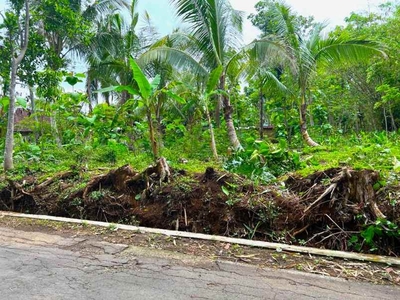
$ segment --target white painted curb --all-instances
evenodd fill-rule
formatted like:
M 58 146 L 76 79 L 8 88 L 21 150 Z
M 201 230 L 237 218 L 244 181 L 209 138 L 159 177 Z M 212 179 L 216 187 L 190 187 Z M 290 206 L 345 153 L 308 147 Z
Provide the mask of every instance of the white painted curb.
M 395 257 L 382 256 L 349 252 L 338 251 L 290 245 L 284 244 L 250 240 L 220 236 L 179 231 L 142 227 L 94 221 L 76 219 L 42 215 L 33 215 L 0 211 L 0 216 L 4 216 L 54 221 L 80 224 L 84 224 L 103 227 L 114 227 L 118 229 L 138 232 L 143 233 L 153 233 L 176 237 L 189 238 L 194 239 L 223 242 L 228 243 L 248 246 L 262 248 L 273 249 L 280 252 L 284 251 L 309 254 L 315 255 L 370 262 L 381 263 L 392 265 L 400 265 L 400 259 Z

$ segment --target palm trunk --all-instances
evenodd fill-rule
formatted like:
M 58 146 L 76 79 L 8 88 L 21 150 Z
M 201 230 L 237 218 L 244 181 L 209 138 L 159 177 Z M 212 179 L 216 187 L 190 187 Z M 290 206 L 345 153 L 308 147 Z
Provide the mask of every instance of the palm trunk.
M 120 105 L 122 105 L 126 103 L 130 96 L 130 95 L 127 91 L 123 90 L 125 91 L 122 91 L 121 96 Z
M 224 118 L 226 123 L 228 136 L 230 143 L 234 150 L 239 150 L 243 149 L 237 136 L 236 130 L 234 126 L 232 115 L 233 115 L 233 107 L 231 106 L 230 99 L 228 95 L 225 94 L 222 96 L 224 108 Z M 225 75 L 222 75 L 220 79 L 220 88 L 225 91 Z
M 305 96 L 303 94 L 302 98 L 302 102 L 300 106 L 300 128 L 303 139 L 306 143 L 308 145 L 312 147 L 316 147 L 320 145 L 314 141 L 310 136 L 307 129 L 306 113 L 307 111 L 307 104 L 305 100 Z
M 216 98 L 215 117 L 215 124 L 218 129 L 220 126 L 221 120 L 220 116 L 221 114 L 221 110 L 223 106 L 223 97 L 222 95 L 218 95 Z M 218 88 L 221 90 L 225 90 L 225 77 L 223 80 L 221 78 Z M 224 76 L 223 74 L 222 76 Z
M 110 100 L 110 93 L 108 92 L 104 94 L 105 101 L 108 106 L 110 106 L 111 105 Z
M 212 122 L 211 117 L 206 103 L 206 112 L 210 134 L 211 141 L 210 142 L 211 144 L 211 148 L 215 161 L 218 161 L 219 159 L 217 150 L 216 145 L 215 137 Z
M 93 98 L 95 106 L 97 106 L 99 103 L 99 93 L 95 93 Z M 99 88 L 99 83 L 97 79 L 94 79 L 93 82 L 93 88 L 96 92 Z
M 91 80 L 89 72 L 87 72 L 86 85 L 86 92 L 88 100 L 89 109 L 89 113 L 92 113 L 93 110 L 92 101 L 93 96 L 91 86 Z
M 260 89 L 259 97 L 260 113 L 260 119 L 259 135 L 261 140 L 265 139 L 264 138 L 264 103 L 264 97 L 262 91 L 262 89 Z
M 222 105 L 223 106 L 221 97 L 219 95 L 216 99 L 217 103 L 216 102 L 215 113 L 215 119 L 216 127 L 219 128 L 220 126 L 221 120 L 220 116 L 221 112 Z
M 157 142 L 155 138 L 154 128 L 151 115 L 151 112 L 149 108 L 147 108 L 147 118 L 149 130 L 150 137 L 150 141 L 154 158 L 156 160 L 158 157 L 158 151 Z
M 162 111 L 164 103 L 167 101 L 165 93 L 161 93 L 157 98 L 156 109 L 157 133 L 157 139 L 159 147 L 163 147 L 163 136 L 164 132 L 162 124 Z

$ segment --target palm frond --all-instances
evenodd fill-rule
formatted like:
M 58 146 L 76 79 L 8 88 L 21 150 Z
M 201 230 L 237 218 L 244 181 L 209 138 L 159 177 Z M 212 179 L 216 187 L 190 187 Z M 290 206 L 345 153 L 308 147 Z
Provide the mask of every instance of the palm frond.
M 190 70 L 192 73 L 200 75 L 207 75 L 208 71 L 200 64 L 189 54 L 181 50 L 173 48 L 165 47 L 158 47 L 150 50 L 141 55 L 138 59 L 138 62 L 141 67 L 147 66 L 146 65 L 155 61 L 164 62 L 168 63 L 180 70 Z
M 270 15 L 275 26 L 274 31 L 277 36 L 286 39 L 288 44 L 293 48 L 299 48 L 300 39 L 299 34 L 296 27 L 295 16 L 290 6 L 289 6 L 282 2 L 277 2 L 272 5 L 271 9 L 271 13 Z
M 332 63 L 355 62 L 367 61 L 375 56 L 387 57 L 382 45 L 376 42 L 367 40 L 343 40 L 339 38 L 327 38 L 319 41 L 318 45 L 317 50 L 314 54 L 315 60 L 321 61 L 321 63 L 330 64 Z
M 312 51 L 314 51 L 311 49 L 316 49 L 314 48 L 318 47 L 319 41 L 321 40 L 322 32 L 326 27 L 326 23 L 318 23 L 314 25 L 314 26 L 310 32 L 310 33 L 309 37 L 305 43 L 308 46 L 306 47 Z
M 202 50 L 202 63 L 212 69 L 220 65 L 225 63 L 225 54 L 228 49 L 239 49 L 243 18 L 243 14 L 239 11 L 233 10 L 230 4 L 227 0 L 170 0 L 176 6 L 177 15 L 181 17 L 183 21 L 190 25 L 190 30 L 195 39 L 197 48 Z
M 273 72 L 267 69 L 265 70 L 260 70 L 259 75 L 262 79 L 262 86 L 264 87 L 266 86 L 271 88 L 275 88 L 275 89 L 283 94 L 292 94 L 292 92 L 277 78 Z
M 103 16 L 107 15 L 117 10 L 122 12 L 129 9 L 130 5 L 128 0 L 99 0 L 88 6 L 85 9 L 82 13 L 82 15 L 85 19 L 94 22 L 92 21 L 98 20 Z M 136 5 L 137 0 L 133 0 L 131 4 Z
M 275 36 L 267 36 L 261 39 L 256 40 L 249 44 L 245 47 L 243 49 L 247 54 L 250 60 L 251 60 L 260 66 L 267 67 L 271 67 L 275 65 L 287 65 L 291 69 L 294 74 L 298 72 L 297 58 L 291 46 L 287 44 L 285 40 Z

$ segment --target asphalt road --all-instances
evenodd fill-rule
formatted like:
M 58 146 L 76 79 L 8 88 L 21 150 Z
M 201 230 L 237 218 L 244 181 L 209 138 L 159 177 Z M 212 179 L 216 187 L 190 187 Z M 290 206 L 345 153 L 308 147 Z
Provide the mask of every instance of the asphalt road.
M 124 245 L 118 245 L 86 239 L 20 231 L 0 227 L 0 300 L 52 299 L 93 300 L 108 299 L 129 300 L 140 299 L 274 299 L 400 299 L 400 291 L 399 287 L 379 286 L 311 275 L 298 272 L 264 269 L 229 263 L 202 260 L 198 258 Z

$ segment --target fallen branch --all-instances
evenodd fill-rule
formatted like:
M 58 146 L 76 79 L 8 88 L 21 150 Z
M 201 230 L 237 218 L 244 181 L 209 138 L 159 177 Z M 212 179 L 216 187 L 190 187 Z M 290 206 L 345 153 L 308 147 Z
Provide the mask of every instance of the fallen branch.
M 294 237 L 303 232 L 309 228 L 310 224 L 307 224 L 306 226 L 298 230 L 293 233 L 293 237 Z
M 76 175 L 76 171 L 68 171 L 59 174 L 53 177 L 47 179 L 47 180 L 40 184 L 35 187 L 35 190 L 40 190 L 48 186 L 54 182 L 57 181 L 68 178 L 72 176 Z
M 337 187 L 337 183 L 334 183 L 330 185 L 321 196 L 307 207 L 304 211 L 305 214 L 308 211 L 320 201 L 327 195 L 330 193 L 334 193 L 333 192 L 336 188 Z

